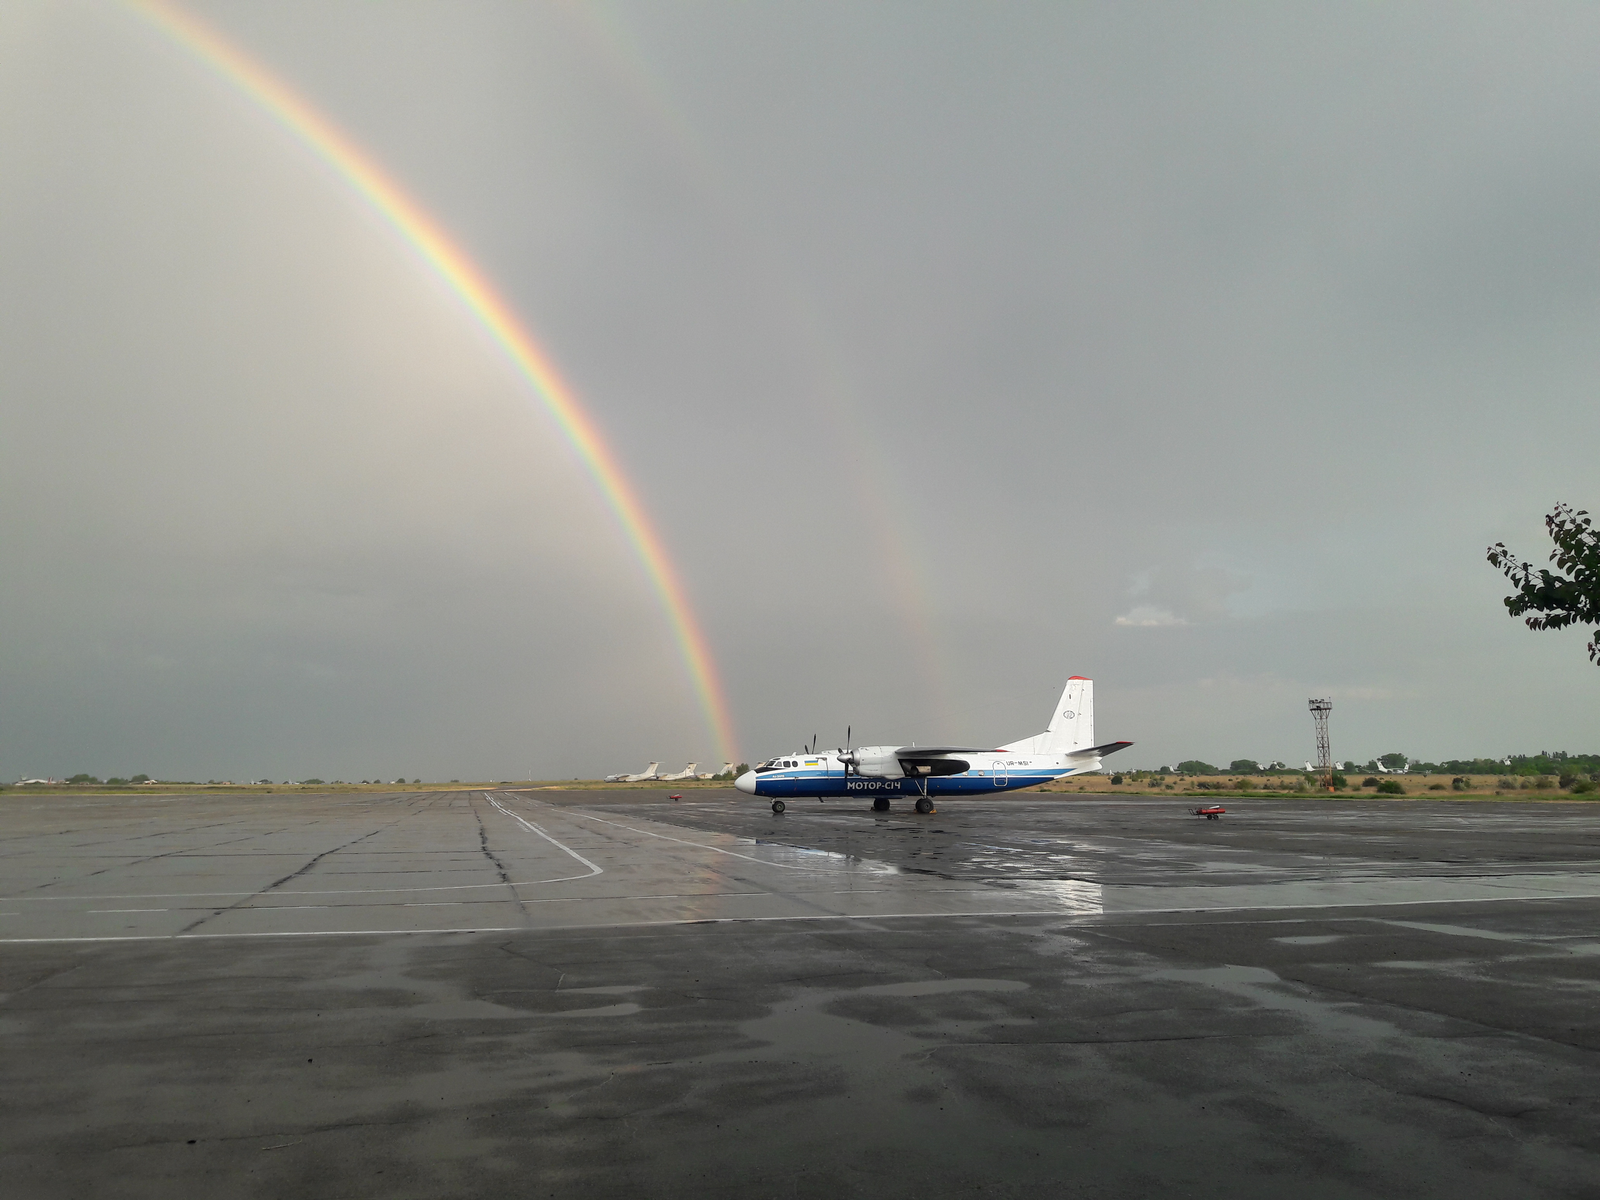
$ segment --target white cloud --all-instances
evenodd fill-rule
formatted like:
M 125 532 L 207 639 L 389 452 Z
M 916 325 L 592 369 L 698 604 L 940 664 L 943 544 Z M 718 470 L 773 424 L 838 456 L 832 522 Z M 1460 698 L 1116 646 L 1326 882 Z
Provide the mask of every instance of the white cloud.
M 1140 627 L 1167 627 L 1188 625 L 1188 621 L 1167 609 L 1149 605 L 1139 605 L 1114 620 L 1117 626 Z

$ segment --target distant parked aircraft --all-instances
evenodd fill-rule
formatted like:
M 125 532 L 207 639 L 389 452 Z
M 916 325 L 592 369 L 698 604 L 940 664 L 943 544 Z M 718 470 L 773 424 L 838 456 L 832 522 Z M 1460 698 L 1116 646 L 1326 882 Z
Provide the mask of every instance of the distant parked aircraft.
M 696 762 L 689 762 L 685 769 L 679 772 L 657 776 L 660 781 L 677 781 L 696 778 Z
M 639 782 L 660 779 L 659 772 L 660 762 L 652 761 L 644 771 L 636 774 L 618 773 L 604 777 L 604 782 Z
M 721 770 L 714 773 L 702 773 L 695 778 L 702 780 L 709 780 L 725 776 L 732 777 L 735 769 L 734 764 L 730 762 L 725 762 Z

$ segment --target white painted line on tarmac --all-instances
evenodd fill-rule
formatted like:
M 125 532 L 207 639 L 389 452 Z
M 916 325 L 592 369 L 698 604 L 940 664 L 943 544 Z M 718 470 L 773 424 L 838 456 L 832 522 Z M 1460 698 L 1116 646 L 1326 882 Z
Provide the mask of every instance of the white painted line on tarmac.
M 550 835 L 537 825 L 526 820 L 519 815 L 506 808 L 489 794 L 484 793 L 490 804 L 503 814 L 510 817 L 586 866 L 590 868 L 588 875 L 567 877 L 559 880 L 550 880 L 544 882 L 558 882 L 573 879 L 585 878 L 604 873 L 603 869 Z

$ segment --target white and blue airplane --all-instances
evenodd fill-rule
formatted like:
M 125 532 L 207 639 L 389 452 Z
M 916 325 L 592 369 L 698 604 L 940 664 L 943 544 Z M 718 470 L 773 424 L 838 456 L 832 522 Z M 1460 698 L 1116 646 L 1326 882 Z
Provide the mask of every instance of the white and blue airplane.
M 997 748 L 946 746 L 869 746 L 828 753 L 804 752 L 772 758 L 740 776 L 734 785 L 747 794 L 771 798 L 773 813 L 784 813 L 787 799 L 870 795 L 875 812 L 889 812 L 892 796 L 914 796 L 917 813 L 932 813 L 935 796 L 980 796 L 1035 786 L 1065 777 L 1099 771 L 1102 757 L 1134 744 L 1128 741 L 1094 745 L 1092 679 L 1074 675 L 1067 683 L 1046 731 Z

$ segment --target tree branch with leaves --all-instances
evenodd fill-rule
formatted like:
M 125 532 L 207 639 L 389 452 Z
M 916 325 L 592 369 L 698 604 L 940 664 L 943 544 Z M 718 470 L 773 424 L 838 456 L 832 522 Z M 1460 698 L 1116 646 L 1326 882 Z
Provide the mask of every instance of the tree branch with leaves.
M 1518 590 L 1503 601 L 1511 617 L 1525 616 L 1525 623 L 1532 630 L 1559 629 L 1575 624 L 1597 627 L 1587 647 L 1590 660 L 1600 666 L 1600 532 L 1594 529 L 1588 512 L 1560 502 L 1544 521 L 1555 547 L 1548 558 L 1558 571 L 1535 567 L 1530 563 L 1517 561 L 1501 542 L 1487 549 L 1488 562 L 1502 571 Z

